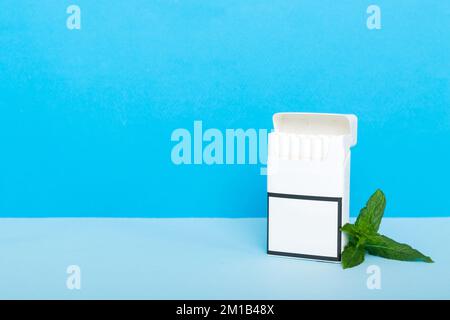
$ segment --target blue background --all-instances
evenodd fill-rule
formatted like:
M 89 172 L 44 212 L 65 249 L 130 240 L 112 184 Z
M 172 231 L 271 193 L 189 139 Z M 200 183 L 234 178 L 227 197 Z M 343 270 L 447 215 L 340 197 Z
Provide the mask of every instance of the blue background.
M 352 215 L 356 215 L 368 196 L 379 186 L 388 197 L 387 216 L 450 216 L 450 200 L 448 191 L 450 152 L 450 1 L 376 1 L 382 12 L 382 30 L 368 30 L 366 25 L 368 1 L 258 1 L 254 0 L 140 1 L 23 1 L 1 0 L 0 9 L 0 217 L 39 216 L 252 217 L 265 215 L 265 177 L 259 174 L 259 165 L 174 165 L 171 161 L 171 132 L 178 127 L 191 128 L 194 120 L 202 120 L 204 128 L 271 128 L 271 114 L 281 111 L 297 111 L 355 113 L 359 118 L 359 141 L 352 155 Z M 81 30 L 68 30 L 66 9 L 71 3 L 81 6 Z

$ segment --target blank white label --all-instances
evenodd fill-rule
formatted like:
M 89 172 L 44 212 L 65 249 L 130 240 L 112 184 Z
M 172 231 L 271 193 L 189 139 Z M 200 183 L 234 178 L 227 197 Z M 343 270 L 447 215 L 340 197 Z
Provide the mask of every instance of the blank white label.
M 338 202 L 334 201 L 309 200 L 275 197 L 269 196 L 269 230 L 268 247 L 269 251 L 276 251 L 286 253 L 298 254 L 337 258 L 338 246 Z

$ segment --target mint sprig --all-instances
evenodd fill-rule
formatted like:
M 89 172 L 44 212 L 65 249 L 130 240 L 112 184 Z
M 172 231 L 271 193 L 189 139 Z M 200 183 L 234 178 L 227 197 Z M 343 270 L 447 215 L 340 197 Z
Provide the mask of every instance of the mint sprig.
M 342 254 L 342 265 L 344 269 L 354 267 L 360 264 L 364 261 L 365 253 L 390 259 L 405 261 L 423 261 L 431 264 L 433 261 L 430 257 L 426 256 L 417 250 L 406 244 L 400 243 L 396 241 L 378 233 L 386 205 L 386 201 L 384 193 L 378 189 L 368 200 L 365 207 L 361 209 L 355 224 L 348 223 L 340 229 L 349 236 L 349 241 Z

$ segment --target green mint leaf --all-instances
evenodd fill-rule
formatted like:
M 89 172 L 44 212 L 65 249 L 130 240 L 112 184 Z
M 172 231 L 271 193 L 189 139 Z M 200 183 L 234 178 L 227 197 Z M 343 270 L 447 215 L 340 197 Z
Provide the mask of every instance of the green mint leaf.
M 360 264 L 364 261 L 365 251 L 363 246 L 359 246 L 355 244 L 350 242 L 345 248 L 342 254 L 342 265 L 343 269 L 351 268 L 356 266 Z
M 386 200 L 382 191 L 378 189 L 370 198 L 367 202 L 365 207 L 361 210 L 355 224 L 346 224 L 339 229 L 348 235 L 349 241 L 342 254 L 342 265 L 344 269 L 353 267 L 361 264 L 364 260 L 364 256 L 366 251 L 370 254 L 390 259 L 406 261 L 422 261 L 432 263 L 433 261 L 430 257 L 426 256 L 417 250 L 406 244 L 397 242 L 383 235 L 377 233 L 380 226 L 386 204 Z
M 354 225 L 361 230 L 363 230 L 368 233 L 375 233 L 378 231 L 384 212 L 386 204 L 386 200 L 384 194 L 379 188 L 368 200 L 365 207 L 361 210 L 357 219 Z
M 357 227 L 355 225 L 348 223 L 341 227 L 341 231 L 342 231 L 349 235 L 350 236 L 358 238 L 362 235 L 361 234 Z
M 378 256 L 390 259 L 406 261 L 423 261 L 428 263 L 432 263 L 433 261 L 430 257 L 426 256 L 417 250 L 406 244 L 399 243 L 385 236 L 377 234 L 374 234 L 367 237 L 365 247 L 368 252 L 372 255 Z
M 346 223 L 342 228 L 341 226 L 340 230 L 348 235 L 349 244 L 350 243 L 356 245 L 359 243 L 360 239 L 360 234 L 355 226 L 352 224 Z
M 352 224 L 346 223 L 341 229 L 341 231 L 345 232 L 349 237 L 349 242 L 356 244 L 360 246 L 364 246 L 366 241 L 366 237 L 365 233 L 360 230 L 359 229 L 359 228 Z

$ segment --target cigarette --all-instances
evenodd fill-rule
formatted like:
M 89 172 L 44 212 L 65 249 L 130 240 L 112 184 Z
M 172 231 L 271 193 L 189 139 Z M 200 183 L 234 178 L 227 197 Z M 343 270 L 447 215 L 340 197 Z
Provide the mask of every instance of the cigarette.
M 303 136 L 300 136 L 301 145 L 300 148 L 300 159 L 303 160 L 307 160 L 311 159 L 311 140 L 309 136 L 301 135 Z
M 282 133 L 284 134 L 280 134 L 280 155 L 281 159 L 285 160 L 289 159 L 290 151 L 290 141 L 289 136 L 290 135 Z
M 300 139 L 298 135 L 291 134 L 290 136 L 291 152 L 291 160 L 299 160 L 300 158 Z
M 274 157 L 278 157 L 279 153 L 279 135 L 276 133 L 270 133 L 269 136 L 269 156 Z
M 322 149 L 323 151 L 322 144 L 322 139 L 318 136 L 313 136 L 311 139 L 311 156 L 312 160 L 317 161 L 321 161 L 322 159 Z
M 322 160 L 325 160 L 327 158 L 329 150 L 330 138 L 331 137 L 327 136 L 323 135 L 325 136 L 321 136 L 322 142 Z

